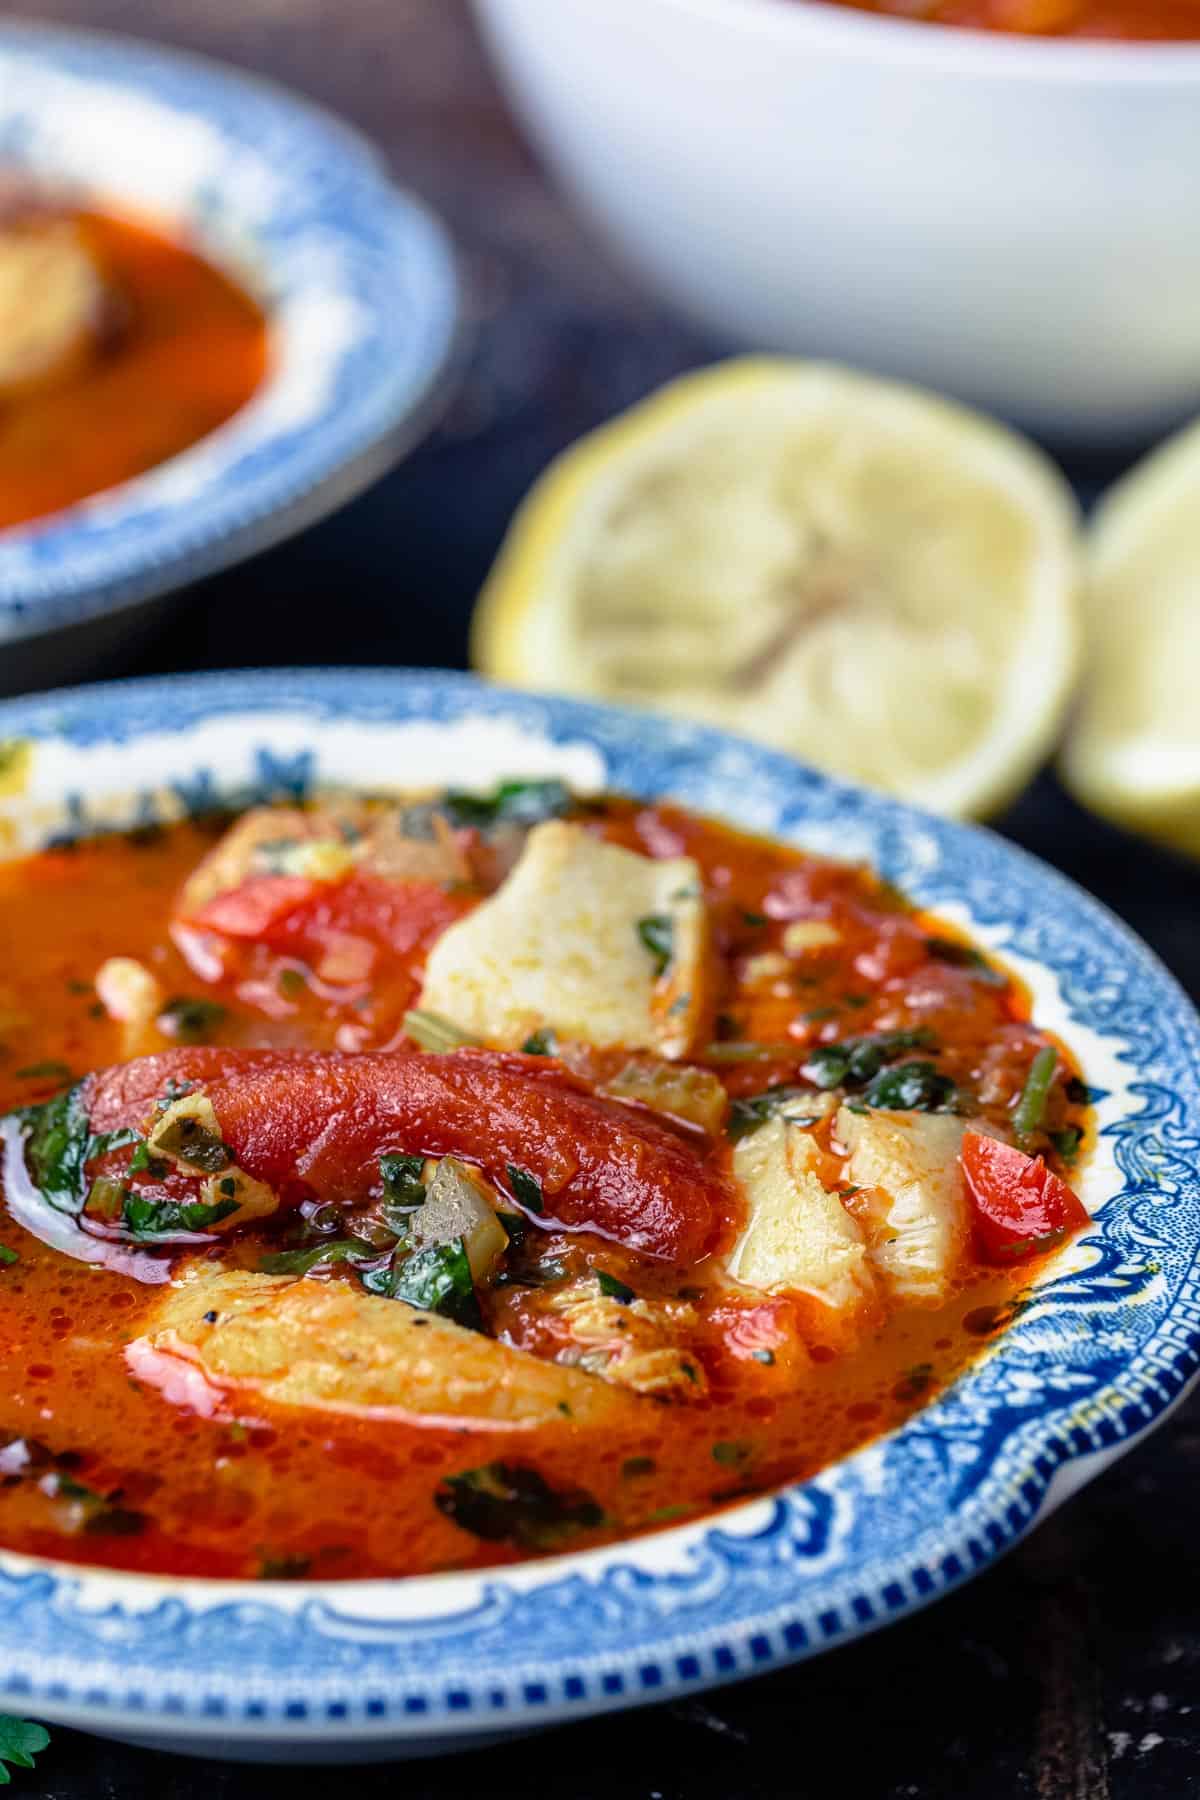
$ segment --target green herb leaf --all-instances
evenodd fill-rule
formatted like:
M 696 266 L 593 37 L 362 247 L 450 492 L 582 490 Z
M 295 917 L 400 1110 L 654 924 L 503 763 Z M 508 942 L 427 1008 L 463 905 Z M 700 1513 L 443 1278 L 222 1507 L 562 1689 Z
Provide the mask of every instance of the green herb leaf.
M 310 1572 L 312 1564 L 309 1556 L 299 1553 L 287 1553 L 277 1556 L 265 1555 L 261 1558 L 256 1573 L 258 1579 L 267 1580 L 295 1580 L 305 1578 Z
M 506 1234 L 509 1241 L 509 1253 L 519 1251 L 524 1245 L 527 1236 L 528 1222 L 523 1214 L 497 1210 L 496 1215 Z
M 86 1515 L 83 1525 L 84 1532 L 89 1535 L 127 1537 L 137 1535 L 145 1530 L 148 1522 L 145 1514 L 136 1510 L 116 1505 L 104 1504 Z
M 202 1232 L 238 1210 L 238 1200 L 230 1199 L 212 1203 L 200 1201 L 189 1202 L 159 1201 L 134 1193 L 127 1193 L 124 1203 L 123 1221 L 135 1239 L 164 1238 L 183 1232 Z
M 436 1013 L 418 1009 L 411 1009 L 403 1015 L 403 1032 L 423 1051 L 442 1054 L 464 1047 L 477 1046 L 479 1040 Z
M 387 1268 L 365 1272 L 361 1278 L 368 1291 L 440 1314 L 469 1329 L 484 1331 L 484 1324 L 474 1287 L 464 1242 L 461 1237 L 447 1243 L 433 1245 L 409 1255 L 396 1254 Z
M 713 1444 L 711 1452 L 713 1459 L 724 1466 L 737 1466 L 748 1460 L 752 1453 L 752 1446 L 744 1441 L 720 1441 Z
M 490 794 L 475 794 L 459 790 L 448 790 L 441 801 L 442 809 L 453 824 L 484 829 L 501 822 L 531 825 L 565 814 L 573 805 L 571 793 L 564 783 L 556 778 L 502 781 Z
M 594 1528 L 604 1521 L 603 1509 L 584 1490 L 554 1490 L 534 1468 L 497 1461 L 443 1480 L 433 1496 L 437 1509 L 462 1529 L 486 1541 L 508 1541 L 528 1550 L 550 1549 L 576 1531 Z
M 169 1165 L 166 1160 L 156 1157 L 150 1152 L 148 1143 L 143 1140 L 138 1143 L 128 1165 L 128 1174 L 147 1173 L 155 1179 L 161 1179 L 169 1172 Z
M 934 1374 L 933 1364 L 924 1362 L 907 1369 L 892 1390 L 894 1399 L 903 1402 L 914 1401 L 925 1395 L 933 1384 Z
M 0 1784 L 7 1784 L 11 1779 L 5 1764 L 24 1769 L 33 1769 L 35 1757 L 46 1749 L 50 1741 L 49 1735 L 43 1726 L 0 1713 Z
M 105 1495 L 66 1473 L 58 1472 L 49 1476 L 45 1489 L 55 1497 L 77 1502 L 81 1510 L 78 1528 L 90 1535 L 133 1536 L 145 1529 L 147 1522 L 145 1514 L 118 1505 L 121 1490 L 116 1489 Z
M 536 1178 L 530 1173 L 511 1164 L 506 1165 L 509 1182 L 514 1198 L 529 1212 L 540 1215 L 544 1210 L 544 1201 L 542 1189 Z
M 52 1080 L 68 1085 L 72 1080 L 72 1071 L 68 1065 L 60 1061 L 50 1060 L 24 1066 L 14 1071 L 14 1076 L 19 1079 L 40 1080 Z
M 1074 1125 L 1049 1133 L 1050 1140 L 1059 1157 L 1066 1163 L 1074 1162 L 1078 1154 L 1083 1136 L 1082 1130 Z
M 734 1099 L 731 1103 L 726 1135 L 735 1142 L 748 1135 L 777 1114 L 790 1102 L 805 1096 L 808 1090 L 792 1085 L 778 1085 L 757 1095 Z M 794 1121 L 801 1125 L 813 1125 L 815 1117 L 798 1118 Z
M 873 1079 L 886 1064 L 904 1051 L 919 1047 L 935 1048 L 931 1033 L 924 1029 L 875 1034 L 819 1046 L 810 1051 L 802 1067 L 805 1077 L 816 1086 L 824 1089 L 861 1087 Z
M 92 1135 L 82 1100 L 82 1083 L 41 1104 L 24 1108 L 16 1114 L 23 1135 L 26 1167 L 31 1180 L 49 1205 L 77 1216 L 85 1197 L 85 1171 L 87 1164 L 111 1151 L 139 1141 L 138 1133 L 128 1130 Z
M 651 914 L 643 917 L 636 922 L 636 930 L 640 941 L 654 959 L 656 975 L 661 976 L 669 965 L 673 954 L 674 926 L 672 918 L 665 914 Z
M 364 1239 L 351 1237 L 323 1242 L 310 1248 L 273 1252 L 259 1258 L 258 1270 L 263 1273 L 306 1275 L 316 1267 L 354 1258 L 372 1259 L 380 1253 Z
M 19 1262 L 20 1258 L 19 1252 L 8 1246 L 0 1244 L 0 1266 L 11 1266 Z
M 85 1151 L 85 1162 L 90 1162 L 120 1148 L 139 1144 L 143 1141 L 137 1132 L 129 1128 L 123 1128 L 112 1132 L 95 1134 L 90 1137 Z
M 566 1265 L 556 1258 L 546 1258 L 531 1264 L 521 1264 L 515 1269 L 506 1271 L 499 1279 L 501 1285 L 514 1285 L 536 1288 L 550 1287 L 564 1280 L 568 1273 Z M 498 1214 L 502 1222 L 513 1215 Z
M 165 1112 L 177 1101 L 197 1091 L 199 1084 L 193 1081 L 181 1082 L 171 1076 L 167 1081 L 162 1094 L 155 1103 L 155 1112 L 160 1113 Z
M 919 1060 L 907 1062 L 880 1072 L 864 1091 L 863 1100 L 870 1107 L 889 1110 L 947 1111 L 954 1110 L 959 1095 L 953 1081 L 938 1070 L 932 1062 Z
M 1007 977 L 992 965 L 983 954 L 972 946 L 949 939 L 930 937 L 926 939 L 926 950 L 930 956 L 949 965 L 968 969 L 982 980 L 998 986 L 1007 986 Z
M 596 1268 L 592 1271 L 595 1275 L 602 1295 L 613 1299 L 621 1305 L 630 1305 L 637 1297 L 635 1290 L 604 1269 Z
M 122 1180 L 101 1174 L 92 1181 L 84 1205 L 84 1210 L 89 1218 L 114 1223 L 121 1219 L 130 1190 Z
M 96 1504 L 104 1504 L 105 1495 L 65 1473 L 57 1473 L 50 1478 L 50 1487 L 55 1497 L 61 1497 Z
M 422 1177 L 424 1162 L 423 1157 L 399 1153 L 387 1153 L 379 1158 L 379 1170 L 384 1192 L 384 1211 L 390 1225 L 397 1225 L 401 1229 L 407 1229 L 409 1214 L 425 1202 L 426 1192 Z
M 1020 1260 L 1048 1251 L 1064 1241 L 1067 1233 L 1065 1228 L 1054 1228 L 1048 1232 L 1032 1238 L 1018 1239 L 1006 1245 L 997 1247 L 998 1253 L 1011 1260 Z
M 161 1027 L 178 1041 L 185 1044 L 197 1044 L 209 1042 L 227 1015 L 227 1009 L 218 1002 L 202 997 L 177 996 L 168 1000 L 158 1017 Z
M 23 1109 L 18 1115 L 24 1140 L 25 1160 L 30 1179 L 46 1201 L 60 1211 L 77 1213 L 82 1203 L 84 1167 L 91 1136 L 81 1097 L 81 1087 L 77 1086 L 41 1105 Z
M 794 1042 L 717 1041 L 705 1046 L 702 1058 L 703 1062 L 719 1064 L 734 1064 L 758 1061 L 796 1061 L 801 1054 L 800 1047 Z
M 253 861 L 256 868 L 273 874 L 288 873 L 288 858 L 301 847 L 305 840 L 295 836 L 282 835 L 260 841 L 254 846 Z
M 537 1056 L 555 1056 L 557 1052 L 557 1040 L 553 1031 L 542 1029 L 531 1034 L 521 1045 L 521 1051 L 526 1054 Z
M 233 1163 L 232 1153 L 219 1137 L 201 1125 L 195 1117 L 180 1115 L 154 1133 L 156 1148 L 166 1151 L 192 1168 L 208 1174 L 219 1174 Z
M 1058 1066 L 1058 1053 L 1054 1045 L 1044 1045 L 1032 1060 L 1023 1088 L 1012 1116 L 1015 1136 L 1022 1147 L 1027 1148 L 1041 1123 Z
M 621 1466 L 621 1474 L 623 1478 L 630 1479 L 648 1476 L 655 1473 L 657 1466 L 654 1459 L 648 1456 L 635 1456 L 625 1460 Z

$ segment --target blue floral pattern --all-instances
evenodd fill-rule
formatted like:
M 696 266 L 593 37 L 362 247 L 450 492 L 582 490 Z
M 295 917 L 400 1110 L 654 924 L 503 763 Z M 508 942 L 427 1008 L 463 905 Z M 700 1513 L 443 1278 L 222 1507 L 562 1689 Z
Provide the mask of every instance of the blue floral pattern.
M 1200 1368 L 1200 1022 L 1174 982 L 1123 925 L 1065 880 L 987 833 L 936 820 L 705 728 L 575 702 L 506 693 L 461 676 L 416 671 L 249 674 L 121 684 L 0 706 L 0 738 L 33 740 L 33 795 L 56 816 L 38 819 L 33 839 L 170 815 L 228 793 L 294 792 L 352 777 L 354 757 L 402 782 L 560 769 L 574 780 L 673 799 L 791 839 L 870 860 L 925 906 L 954 909 L 1044 983 L 1038 1009 L 1104 1078 L 1101 1146 L 1083 1188 L 1097 1214 L 1080 1250 L 1062 1256 L 1015 1321 L 969 1373 L 898 1431 L 803 1484 L 697 1523 L 599 1551 L 509 1570 L 392 1584 L 242 1585 L 135 1579 L 0 1558 L 0 1704 L 83 1718 L 94 1728 L 177 1735 L 257 1734 L 276 1741 L 378 1741 L 399 1749 L 483 1729 L 508 1730 L 730 1678 L 843 1641 L 934 1598 L 998 1556 L 1070 1488 L 1162 1417 Z M 0 803 L 19 833 L 30 803 L 17 797 Z
M 173 587 L 260 548 L 344 500 L 384 468 L 419 432 L 450 354 L 458 309 L 453 258 L 442 230 L 418 204 L 391 185 L 367 142 L 319 109 L 232 70 L 132 41 L 4 22 L 0 31 L 0 162 L 51 186 L 98 194 L 175 223 L 241 269 L 268 305 L 273 329 L 272 369 L 259 393 L 231 421 L 164 465 L 60 514 L 0 533 L 0 641 L 67 626 Z

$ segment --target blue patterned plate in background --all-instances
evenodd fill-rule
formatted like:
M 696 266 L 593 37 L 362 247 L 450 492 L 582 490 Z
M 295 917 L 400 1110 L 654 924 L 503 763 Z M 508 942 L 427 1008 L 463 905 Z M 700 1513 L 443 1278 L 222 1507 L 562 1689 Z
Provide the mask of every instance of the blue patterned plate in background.
M 31 848 L 51 837 L 177 816 L 226 795 L 303 793 L 316 783 L 483 786 L 504 775 L 559 774 L 576 786 L 662 796 L 809 847 L 871 862 L 916 900 L 969 928 L 1031 985 L 1037 1017 L 1069 1045 L 1098 1096 L 1099 1141 L 1080 1182 L 1094 1225 L 1050 1262 L 1031 1303 L 967 1373 L 899 1429 L 800 1485 L 634 1541 L 513 1568 L 394 1581 L 258 1583 L 130 1576 L 0 1553 L 0 1707 L 135 1741 L 220 1756 L 305 1761 L 419 1754 L 683 1693 L 821 1652 L 913 1611 L 983 1568 L 1166 1415 L 1200 1368 L 1200 1021 L 1171 978 L 1125 926 L 1066 880 L 986 832 L 935 819 L 825 777 L 778 754 L 697 726 L 571 701 L 516 695 L 446 672 L 221 674 L 105 686 L 0 705 L 0 738 L 33 740 L 25 791 L 0 797 L 0 842 Z
M 0 645 L 78 624 L 170 589 L 266 546 L 339 505 L 385 469 L 420 433 L 451 350 L 457 309 L 453 257 L 443 231 L 418 203 L 389 183 L 371 147 L 347 126 L 282 90 L 213 63 L 121 38 L 3 22 L 0 26 L 0 175 L 14 172 L 178 232 L 244 282 L 270 315 L 273 348 L 268 376 L 247 405 L 217 430 L 158 467 L 56 515 L 0 532 Z

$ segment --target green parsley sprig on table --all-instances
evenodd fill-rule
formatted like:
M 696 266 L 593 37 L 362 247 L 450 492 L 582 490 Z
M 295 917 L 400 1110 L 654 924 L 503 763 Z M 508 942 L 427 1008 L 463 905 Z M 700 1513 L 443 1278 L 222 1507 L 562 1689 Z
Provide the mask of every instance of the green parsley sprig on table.
M 35 1756 L 46 1749 L 50 1741 L 48 1732 L 40 1725 L 0 1714 L 0 1785 L 8 1784 L 12 1779 L 6 1764 L 25 1769 L 33 1769 Z

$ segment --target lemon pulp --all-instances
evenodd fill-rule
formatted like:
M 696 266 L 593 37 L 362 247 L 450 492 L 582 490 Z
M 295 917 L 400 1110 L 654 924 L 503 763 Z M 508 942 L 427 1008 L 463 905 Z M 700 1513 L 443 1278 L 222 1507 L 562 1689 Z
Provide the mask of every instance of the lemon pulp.
M 684 378 L 564 453 L 539 481 L 516 518 L 481 598 L 472 636 L 476 665 L 498 680 L 655 707 L 748 733 L 825 767 L 954 814 L 986 812 L 1018 790 L 1053 742 L 1076 669 L 1076 510 L 1066 484 L 1030 444 L 971 412 L 911 389 L 825 365 L 745 358 Z

